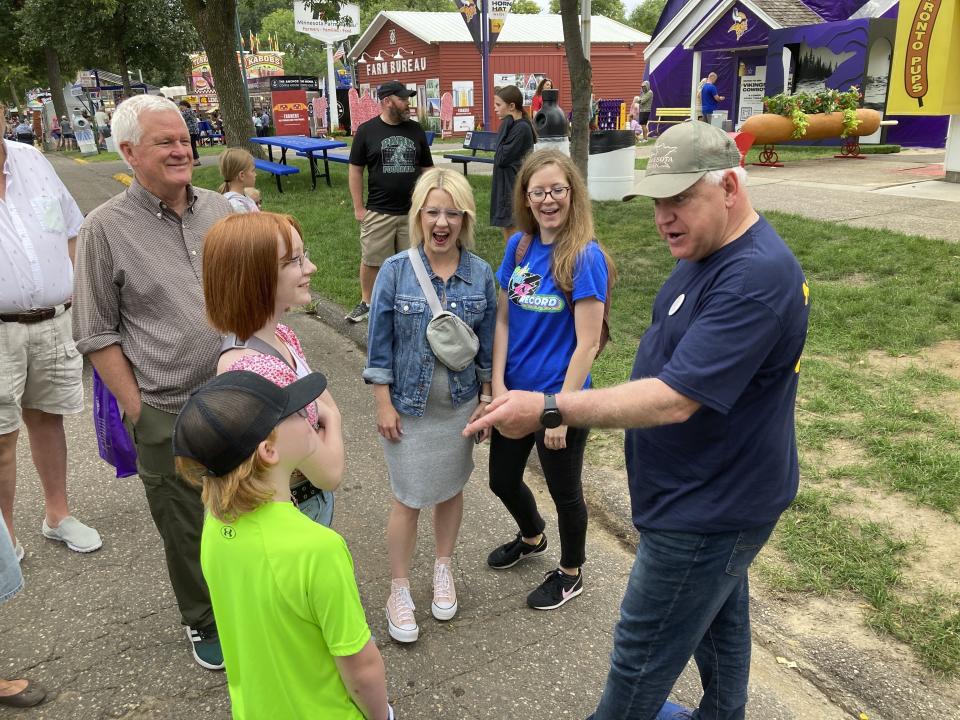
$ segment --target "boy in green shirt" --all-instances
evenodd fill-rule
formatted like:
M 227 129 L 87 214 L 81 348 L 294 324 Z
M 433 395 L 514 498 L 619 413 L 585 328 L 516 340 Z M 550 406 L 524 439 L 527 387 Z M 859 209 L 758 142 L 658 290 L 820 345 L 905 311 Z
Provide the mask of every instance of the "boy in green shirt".
M 234 370 L 214 378 L 190 398 L 177 419 L 173 443 L 179 472 L 190 481 L 202 485 L 202 499 L 207 511 L 201 542 L 201 564 L 210 592 L 225 661 L 234 718 L 330 718 L 388 720 L 394 716 L 387 702 L 384 665 L 365 620 L 348 547 L 337 533 L 308 519 L 290 502 L 289 477 L 294 467 L 317 448 L 318 436 L 304 409 L 324 391 L 327 378 L 315 372 L 283 388 L 252 372 Z M 322 425 L 325 404 L 316 403 Z

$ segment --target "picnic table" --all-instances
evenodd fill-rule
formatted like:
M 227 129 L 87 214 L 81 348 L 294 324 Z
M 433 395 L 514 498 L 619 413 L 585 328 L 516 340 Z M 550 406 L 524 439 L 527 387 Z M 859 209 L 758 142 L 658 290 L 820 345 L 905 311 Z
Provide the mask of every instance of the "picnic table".
M 331 187 L 327 152 L 332 149 L 346 147 L 346 143 L 340 141 L 302 136 L 272 136 L 249 138 L 250 142 L 267 146 L 270 159 L 273 163 L 273 148 L 278 147 L 281 151 L 280 165 L 286 165 L 286 154 L 288 149 L 304 153 L 309 161 L 311 173 L 312 190 L 316 189 L 317 177 L 325 177 L 327 184 Z M 316 153 L 321 153 L 324 164 L 324 171 L 321 175 L 318 171 L 317 162 L 321 157 Z

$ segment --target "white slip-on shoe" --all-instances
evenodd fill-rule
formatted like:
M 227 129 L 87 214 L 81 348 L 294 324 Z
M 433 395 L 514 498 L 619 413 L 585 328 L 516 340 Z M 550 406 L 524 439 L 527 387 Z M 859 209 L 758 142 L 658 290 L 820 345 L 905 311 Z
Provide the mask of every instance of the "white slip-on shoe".
M 99 549 L 102 545 L 101 535 L 94 529 L 81 522 L 72 516 L 66 516 L 56 528 L 51 528 L 44 519 L 41 530 L 44 537 L 65 543 L 69 549 L 81 553 L 89 553 Z

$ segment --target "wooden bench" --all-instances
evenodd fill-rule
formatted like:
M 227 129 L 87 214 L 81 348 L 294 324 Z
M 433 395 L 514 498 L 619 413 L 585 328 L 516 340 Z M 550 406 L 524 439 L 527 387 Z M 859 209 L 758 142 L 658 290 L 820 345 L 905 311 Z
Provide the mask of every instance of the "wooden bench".
M 297 174 L 301 168 L 261 159 L 255 159 L 255 165 L 256 169 L 275 175 L 278 191 L 282 194 L 281 176 Z
M 328 152 L 327 154 L 327 158 L 330 162 L 334 162 L 346 164 L 349 164 L 349 151 L 345 154 L 340 153 Z M 435 131 L 425 131 L 428 146 L 432 146 L 435 134 Z M 307 154 L 303 152 L 296 153 L 301 156 L 305 156 Z
M 691 112 L 689 107 L 662 107 L 656 109 L 656 119 L 648 121 L 648 127 L 651 134 L 659 135 L 661 131 L 660 125 L 665 124 L 671 125 L 680 123 L 690 119 Z M 657 126 L 656 133 L 654 133 L 653 125 Z
M 469 162 L 477 162 L 493 164 L 495 158 L 488 156 L 476 156 L 477 150 L 490 151 L 496 151 L 497 133 L 486 131 L 471 131 L 466 133 L 463 143 L 463 148 L 472 151 L 470 155 L 465 155 L 457 153 L 445 153 L 444 157 L 455 163 L 463 163 L 463 174 L 467 175 L 467 166 Z

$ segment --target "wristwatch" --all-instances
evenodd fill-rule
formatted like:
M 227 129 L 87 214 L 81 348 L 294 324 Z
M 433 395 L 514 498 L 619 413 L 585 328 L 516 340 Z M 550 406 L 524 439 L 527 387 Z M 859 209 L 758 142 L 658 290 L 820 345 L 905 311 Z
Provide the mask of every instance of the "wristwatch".
M 557 405 L 555 394 L 544 394 L 544 409 L 540 417 L 540 422 L 545 428 L 552 429 L 558 427 L 563 424 L 563 417 Z

